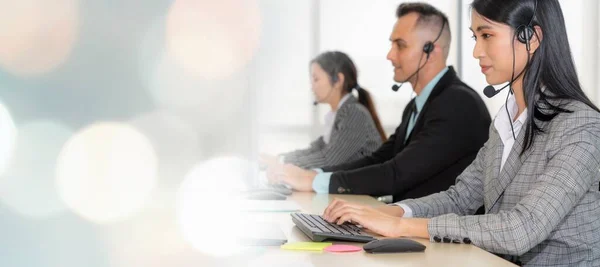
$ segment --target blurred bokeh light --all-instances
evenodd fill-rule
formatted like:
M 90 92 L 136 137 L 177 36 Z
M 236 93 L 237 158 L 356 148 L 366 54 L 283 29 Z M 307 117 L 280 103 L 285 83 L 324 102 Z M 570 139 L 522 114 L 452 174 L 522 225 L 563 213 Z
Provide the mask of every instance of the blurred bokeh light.
M 13 153 L 13 149 L 15 145 L 16 137 L 16 128 L 10 113 L 5 105 L 0 101 L 0 159 L 0 176 L 3 174 L 8 164 Z
M 252 178 L 258 171 L 258 167 L 243 159 L 235 157 L 218 157 L 200 164 L 193 168 L 186 177 L 178 192 L 177 199 L 177 217 L 180 228 L 185 238 L 195 249 L 206 254 L 220 257 L 233 255 L 240 252 L 242 248 L 238 243 L 237 238 L 241 235 L 236 231 L 244 231 L 243 227 L 238 227 L 243 220 L 239 202 L 239 193 L 246 188 Z
M 157 190 L 152 195 L 144 210 L 126 222 L 112 224 L 106 227 L 104 236 L 107 240 L 107 247 L 111 255 L 111 267 L 123 267 L 138 266 L 151 267 L 174 266 L 183 266 L 175 263 L 181 263 L 190 260 L 190 252 L 194 252 L 190 245 L 186 243 L 182 235 L 177 226 L 174 209 L 174 193 L 170 192 L 165 192 Z
M 0 0 L 0 67 L 15 75 L 25 77 L 34 76 L 50 72 L 66 61 L 76 41 L 79 29 L 79 4 L 77 0 L 56 0 L 52 1 L 40 0 Z
M 70 209 L 88 220 L 98 223 L 107 223 L 126 218 L 142 208 L 154 189 L 156 183 L 157 167 L 157 158 L 154 150 L 149 140 L 132 126 L 118 123 L 99 123 L 88 127 L 75 134 L 67 143 L 61 152 L 58 162 L 57 184 L 60 196 Z
M 171 188 L 180 184 L 186 171 L 196 162 L 202 153 L 202 145 L 200 142 L 198 134 L 192 123 L 173 112 L 165 110 L 160 110 L 143 114 L 130 121 L 130 124 L 135 127 L 145 136 L 150 140 L 156 152 L 159 162 L 158 168 L 159 176 L 159 184 Z
M 58 196 L 55 185 L 56 162 L 63 146 L 72 134 L 71 130 L 58 122 L 48 121 L 35 121 L 18 126 L 18 134 L 14 154 L 7 169 L 0 182 L 0 200 L 17 212 L 23 215 L 38 218 L 46 217 L 64 211 L 66 208 Z
M 175 0 L 170 8 L 166 22 L 166 40 L 169 53 L 185 71 L 205 79 L 221 79 L 229 76 L 244 67 L 253 57 L 258 47 L 260 38 L 261 20 L 259 5 L 255 0 L 223 0 L 219 1 L 205 0 Z
M 154 102 L 162 109 L 174 110 L 194 118 L 194 123 L 206 131 L 213 130 L 213 126 L 220 124 L 224 120 L 232 118 L 239 109 L 243 107 L 249 96 L 249 75 L 246 69 L 241 70 L 233 75 L 218 80 L 202 78 L 195 74 L 186 72 L 184 68 L 176 62 L 174 58 L 165 47 L 164 24 L 161 18 L 152 24 L 142 38 L 139 51 L 139 63 L 140 77 Z

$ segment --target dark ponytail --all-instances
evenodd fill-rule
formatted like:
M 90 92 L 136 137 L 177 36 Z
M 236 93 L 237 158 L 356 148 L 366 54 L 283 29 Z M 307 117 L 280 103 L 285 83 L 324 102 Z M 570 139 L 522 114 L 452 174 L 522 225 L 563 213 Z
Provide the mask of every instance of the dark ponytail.
M 383 141 L 386 141 L 386 136 L 378 116 L 371 95 L 364 89 L 360 88 L 357 79 L 358 73 L 355 65 L 348 55 L 342 52 L 336 51 L 329 51 L 321 54 L 311 61 L 311 64 L 314 63 L 318 64 L 327 74 L 332 82 L 336 80 L 339 73 L 343 74 L 345 78 L 342 87 L 343 93 L 351 93 L 353 89 L 357 89 L 359 96 L 358 101 L 368 110 Z
M 387 138 L 381 123 L 378 116 L 377 112 L 375 108 L 374 102 L 370 94 L 366 89 L 358 87 L 357 89 L 359 97 L 358 101 L 364 106 L 366 107 L 370 114 L 373 120 L 383 142 L 384 142 L 388 139 Z

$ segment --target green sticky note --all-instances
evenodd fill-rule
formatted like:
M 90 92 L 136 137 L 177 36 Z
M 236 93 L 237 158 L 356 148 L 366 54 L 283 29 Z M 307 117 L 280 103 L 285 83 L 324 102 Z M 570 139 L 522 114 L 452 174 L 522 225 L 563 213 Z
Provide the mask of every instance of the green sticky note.
M 297 242 L 293 243 L 287 243 L 281 246 L 282 249 L 291 250 L 295 250 L 314 251 L 321 251 L 325 248 L 332 245 L 332 243 L 320 242 Z

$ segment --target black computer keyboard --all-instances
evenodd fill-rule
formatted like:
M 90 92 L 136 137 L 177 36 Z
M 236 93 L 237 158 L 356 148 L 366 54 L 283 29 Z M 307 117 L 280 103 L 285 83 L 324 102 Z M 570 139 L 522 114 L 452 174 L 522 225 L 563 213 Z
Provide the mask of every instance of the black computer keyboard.
M 298 213 L 291 213 L 292 220 L 300 230 L 301 230 L 312 240 L 318 242 L 328 239 L 342 240 L 358 242 L 369 242 L 375 239 L 374 237 L 362 231 L 362 229 L 352 224 L 346 223 L 341 225 L 331 224 L 323 219 L 321 216 L 317 215 Z

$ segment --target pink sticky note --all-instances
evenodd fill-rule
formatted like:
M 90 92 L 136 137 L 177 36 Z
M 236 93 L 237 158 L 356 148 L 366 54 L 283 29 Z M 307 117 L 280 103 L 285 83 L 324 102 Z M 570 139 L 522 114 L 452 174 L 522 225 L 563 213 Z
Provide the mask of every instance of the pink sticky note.
M 355 252 L 360 251 L 363 249 L 361 247 L 349 245 L 333 245 L 326 247 L 324 250 L 328 252 Z

